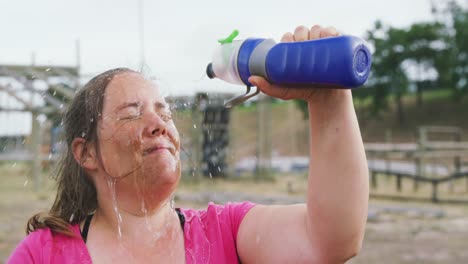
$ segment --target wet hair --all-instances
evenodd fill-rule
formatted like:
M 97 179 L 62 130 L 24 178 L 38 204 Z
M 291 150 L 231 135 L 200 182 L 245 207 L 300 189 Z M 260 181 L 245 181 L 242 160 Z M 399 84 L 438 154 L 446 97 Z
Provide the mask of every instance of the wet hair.
M 66 112 L 63 118 L 64 134 L 67 148 L 65 153 L 58 166 L 57 172 L 54 176 L 57 186 L 57 191 L 54 203 L 48 213 L 44 212 L 36 214 L 29 219 L 27 223 L 26 230 L 27 234 L 41 228 L 50 228 L 52 232 L 59 233 L 70 236 L 75 236 L 70 227 L 74 224 L 81 223 L 88 215 L 96 210 L 97 206 L 97 193 L 93 182 L 82 166 L 74 157 L 72 147 L 72 143 L 75 138 L 80 138 L 84 139 L 85 148 L 92 144 L 98 145 L 98 138 L 97 127 L 103 109 L 105 90 L 115 76 L 124 73 L 138 73 L 128 68 L 115 68 L 102 73 L 94 77 L 81 89 L 77 93 L 70 103 Z

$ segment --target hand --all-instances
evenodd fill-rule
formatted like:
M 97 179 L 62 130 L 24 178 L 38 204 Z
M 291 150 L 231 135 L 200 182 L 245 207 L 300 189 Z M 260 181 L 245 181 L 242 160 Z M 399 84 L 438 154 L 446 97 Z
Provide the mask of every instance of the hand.
M 300 88 L 287 86 L 273 85 L 263 78 L 258 76 L 250 76 L 249 82 L 256 86 L 264 93 L 270 96 L 285 100 L 294 99 L 302 99 L 308 102 L 312 102 L 318 96 L 327 96 L 331 94 L 336 94 L 336 92 L 342 90 L 332 89 L 318 89 L 316 88 L 312 89 L 305 87 Z M 289 32 L 284 34 L 280 42 L 286 42 L 303 41 L 336 36 L 340 35 L 334 27 L 323 28 L 319 25 L 315 25 L 310 30 L 304 26 L 300 26 L 295 29 L 294 34 Z

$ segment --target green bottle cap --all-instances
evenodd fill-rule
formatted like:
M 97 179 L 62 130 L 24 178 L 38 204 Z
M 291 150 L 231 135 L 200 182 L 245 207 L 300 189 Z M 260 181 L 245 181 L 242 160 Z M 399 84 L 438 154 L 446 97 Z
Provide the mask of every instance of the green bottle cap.
M 234 39 L 239 33 L 239 32 L 236 28 L 227 38 L 221 39 L 218 40 L 218 43 L 223 44 L 232 43 L 232 42 Z

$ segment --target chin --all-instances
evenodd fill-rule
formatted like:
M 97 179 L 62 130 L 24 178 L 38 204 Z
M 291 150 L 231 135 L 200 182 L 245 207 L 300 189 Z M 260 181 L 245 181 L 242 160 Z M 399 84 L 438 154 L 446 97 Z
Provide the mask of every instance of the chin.
M 154 182 L 160 185 L 172 184 L 176 184 L 179 182 L 181 175 L 181 170 L 180 161 L 170 158 L 172 159 L 161 159 L 157 161 L 152 161 L 148 160 L 144 165 L 144 172 L 146 179 Z

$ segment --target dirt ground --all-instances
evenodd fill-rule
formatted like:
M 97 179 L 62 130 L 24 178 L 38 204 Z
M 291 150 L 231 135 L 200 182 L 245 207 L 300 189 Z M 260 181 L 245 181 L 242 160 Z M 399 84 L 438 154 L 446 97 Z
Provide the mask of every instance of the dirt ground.
M 392 202 L 384 200 L 371 200 L 369 211 L 369 216 L 364 243 L 360 255 L 350 261 L 351 264 L 366 263 L 399 264 L 408 263 L 442 263 L 446 264 L 457 263 L 468 263 L 468 205 L 436 205 L 428 203 L 404 202 Z M 250 200 L 263 203 L 285 203 L 301 201 L 303 196 L 305 176 L 293 176 L 277 177 L 275 181 L 268 181 L 257 183 L 251 180 L 214 180 L 208 179 L 197 182 L 183 180 L 176 197 L 176 206 L 181 207 L 192 207 L 201 208 L 209 201 L 222 202 L 228 200 Z M 28 218 L 33 214 L 40 211 L 47 210 L 53 198 L 53 189 L 49 186 L 39 193 L 33 191 L 34 184 L 27 176 L 27 169 L 23 166 L 11 164 L 2 164 L 0 170 L 0 263 L 4 263 L 14 248 L 25 235 L 25 224 Z

